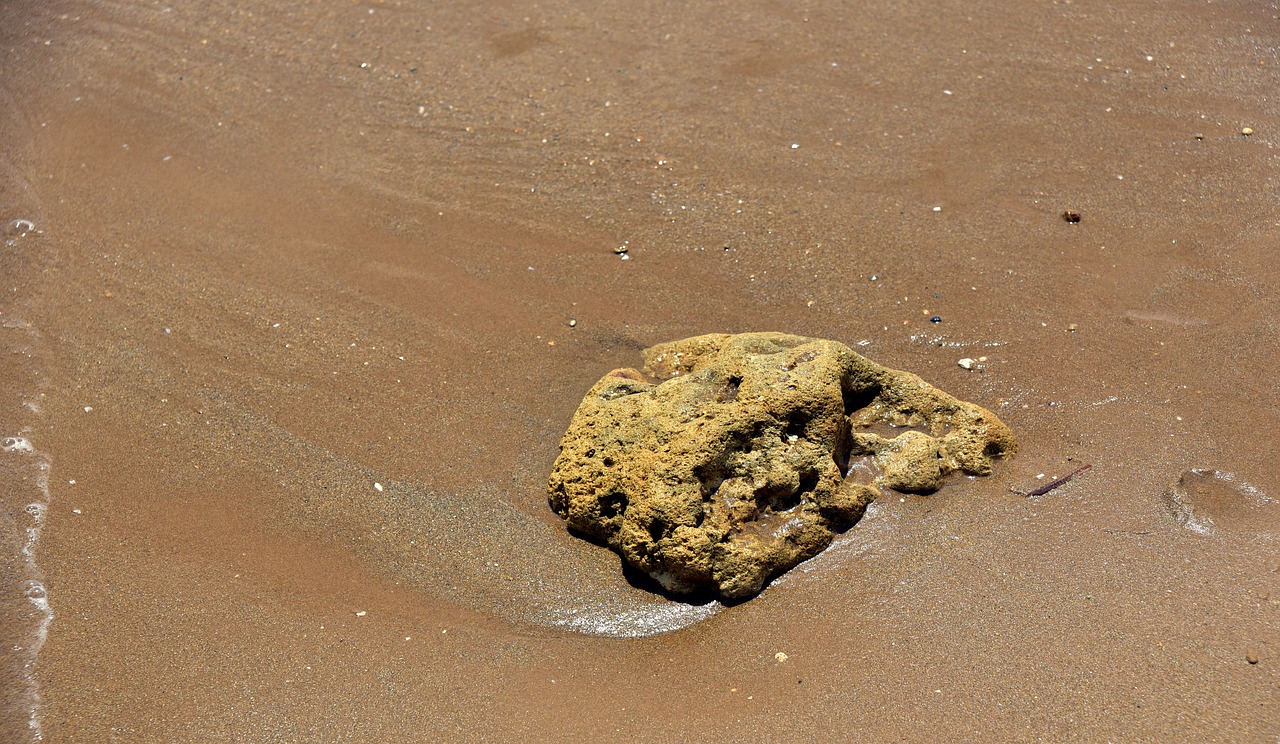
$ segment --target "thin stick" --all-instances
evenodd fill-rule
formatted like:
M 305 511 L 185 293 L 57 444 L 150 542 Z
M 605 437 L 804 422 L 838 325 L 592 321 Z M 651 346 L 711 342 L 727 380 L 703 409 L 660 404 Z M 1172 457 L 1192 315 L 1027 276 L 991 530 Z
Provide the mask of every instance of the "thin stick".
M 1044 495 L 1068 482 L 1076 476 L 1091 468 L 1092 464 L 1085 464 L 1074 471 L 1063 477 L 1053 481 L 1026 494 L 1027 497 L 1036 497 Z

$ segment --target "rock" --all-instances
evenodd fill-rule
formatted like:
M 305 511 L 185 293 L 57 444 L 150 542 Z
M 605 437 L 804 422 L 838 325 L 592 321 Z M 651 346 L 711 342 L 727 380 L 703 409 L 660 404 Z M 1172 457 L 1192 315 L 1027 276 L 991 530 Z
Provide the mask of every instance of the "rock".
M 989 475 L 994 458 L 1011 455 L 1017 447 L 1013 435 L 991 412 L 938 391 L 915 375 L 878 366 L 837 342 L 774 333 L 708 334 L 645 349 L 645 368 L 611 371 L 586 394 L 564 436 L 549 481 L 549 503 L 573 531 L 608 545 L 627 563 L 674 593 L 712 592 L 726 599 L 756 595 L 768 580 L 827 548 L 836 534 L 853 526 L 883 487 L 923 493 L 937 489 L 950 471 Z

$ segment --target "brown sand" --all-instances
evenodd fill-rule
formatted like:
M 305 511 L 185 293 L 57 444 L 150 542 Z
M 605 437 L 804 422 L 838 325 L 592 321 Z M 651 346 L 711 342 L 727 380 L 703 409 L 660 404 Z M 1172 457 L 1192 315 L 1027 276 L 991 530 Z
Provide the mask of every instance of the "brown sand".
M 3 668 L 4 740 L 25 741 L 31 699 L 46 741 L 639 740 L 1274 740 L 1280 729 L 1280 524 L 1267 515 L 1280 491 L 1277 320 L 1277 28 L 1274 8 L 1252 3 L 1131 2 L 786 4 L 582 3 L 241 2 L 14 2 L 0 3 L 0 216 L 4 221 L 0 436 L 26 436 L 35 452 L 4 452 Z M 637 365 L 639 347 L 700 333 L 774 330 L 834 339 L 995 411 L 1018 432 L 1022 452 L 986 479 L 955 479 L 934 496 L 884 499 L 831 549 L 737 607 L 683 605 L 627 584 L 615 555 L 569 535 L 546 507 L 545 483 L 559 437 L 585 389 L 609 368 Z M 1232 514 L 1210 535 L 1178 527 L 1162 506 L 1166 491 L 1191 467 L 1221 470 L 1199 508 Z M 26 503 L 49 502 L 31 564 L 19 559 Z M 37 657 L 38 607 L 20 593 L 44 585 L 55 617 Z M 1040 499 L 1015 496 L 1088 462 L 1092 470 Z

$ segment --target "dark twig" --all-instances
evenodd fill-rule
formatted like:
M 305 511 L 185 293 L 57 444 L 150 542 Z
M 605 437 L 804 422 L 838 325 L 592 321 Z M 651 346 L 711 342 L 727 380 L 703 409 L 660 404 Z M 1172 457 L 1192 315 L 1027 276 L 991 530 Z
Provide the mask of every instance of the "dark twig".
M 1068 482 L 1076 476 L 1091 468 L 1092 464 L 1086 464 L 1065 476 L 1024 494 L 1026 497 L 1036 497 L 1044 495 Z

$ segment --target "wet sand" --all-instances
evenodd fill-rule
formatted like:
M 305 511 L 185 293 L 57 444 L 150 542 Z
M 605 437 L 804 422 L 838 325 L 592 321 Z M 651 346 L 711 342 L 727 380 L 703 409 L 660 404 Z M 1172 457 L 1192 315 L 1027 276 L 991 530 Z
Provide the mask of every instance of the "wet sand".
M 428 6 L 410 3 L 95 4 L 58 0 L 0 5 L 3 274 L 0 407 L 5 553 L 0 555 L 5 741 L 334 741 L 686 739 L 1274 740 L 1280 729 L 1280 485 L 1277 368 L 1277 38 L 1274 9 L 1243 3 L 748 4 L 734 11 L 675 3 Z M 627 582 L 613 553 L 569 535 L 546 505 L 546 480 L 561 434 L 585 390 L 610 368 L 638 365 L 641 347 L 701 333 L 773 330 L 829 338 L 993 410 L 1017 432 L 1022 450 L 988 478 L 956 478 L 931 497 L 888 495 L 830 549 L 736 607 L 675 602 Z M 1016 496 L 1086 464 L 1093 469 L 1042 498 Z

